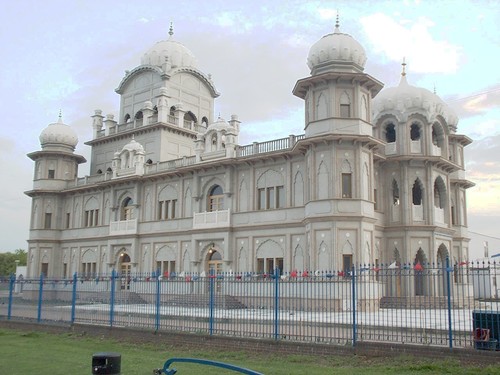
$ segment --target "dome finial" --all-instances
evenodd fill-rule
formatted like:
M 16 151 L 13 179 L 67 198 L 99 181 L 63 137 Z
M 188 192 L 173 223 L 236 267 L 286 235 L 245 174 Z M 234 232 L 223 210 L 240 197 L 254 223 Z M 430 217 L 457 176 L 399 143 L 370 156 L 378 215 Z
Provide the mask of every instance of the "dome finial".
M 401 75 L 402 77 L 406 76 L 406 70 L 405 72 L 406 66 L 405 57 L 403 57 L 402 67 L 402 71 Z
M 339 13 L 337 9 L 336 21 L 335 26 L 335 30 L 336 34 L 338 32 L 340 32 L 339 27 L 340 26 L 339 21 Z
M 58 118 L 58 123 L 62 123 L 62 111 L 60 108 Z
M 436 86 L 435 82 L 434 81 L 433 92 L 436 96 L 437 95 Z
M 169 32 L 170 37 L 171 39 L 174 33 L 173 30 L 173 24 L 171 20 L 169 30 Z

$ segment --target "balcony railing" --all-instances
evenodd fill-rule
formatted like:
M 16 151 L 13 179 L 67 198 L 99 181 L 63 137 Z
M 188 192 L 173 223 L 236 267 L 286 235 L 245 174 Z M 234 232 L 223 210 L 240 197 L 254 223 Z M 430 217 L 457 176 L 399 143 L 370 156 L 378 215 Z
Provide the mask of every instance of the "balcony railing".
M 220 210 L 218 211 L 206 212 L 198 213 L 194 213 L 193 218 L 193 229 L 202 229 L 219 228 L 228 227 L 230 224 L 230 210 Z
M 131 220 L 111 221 L 110 224 L 110 235 L 121 235 L 136 234 L 137 232 L 137 219 L 129 219 Z

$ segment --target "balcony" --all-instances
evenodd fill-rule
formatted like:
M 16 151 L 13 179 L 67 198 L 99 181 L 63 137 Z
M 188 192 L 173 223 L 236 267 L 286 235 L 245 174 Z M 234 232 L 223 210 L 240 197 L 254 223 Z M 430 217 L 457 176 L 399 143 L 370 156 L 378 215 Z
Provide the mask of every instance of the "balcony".
M 136 234 L 137 232 L 137 219 L 132 219 L 130 220 L 112 221 L 110 222 L 109 233 L 111 235 L 125 235 Z
M 206 212 L 198 213 L 194 213 L 193 218 L 193 229 L 201 229 L 222 228 L 229 227 L 230 223 L 230 210 L 220 210 L 218 211 Z
M 387 143 L 385 146 L 385 155 L 387 156 L 391 155 L 395 155 L 397 151 L 396 148 L 396 142 L 391 142 L 393 143 Z

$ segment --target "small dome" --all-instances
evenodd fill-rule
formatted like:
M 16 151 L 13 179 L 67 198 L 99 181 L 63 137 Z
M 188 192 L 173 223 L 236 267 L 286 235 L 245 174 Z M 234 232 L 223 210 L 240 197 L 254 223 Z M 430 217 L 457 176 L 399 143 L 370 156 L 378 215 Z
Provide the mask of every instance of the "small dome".
M 143 153 L 145 152 L 143 146 L 132 138 L 132 140 L 127 144 L 123 147 L 122 151 L 126 151 L 138 153 Z
M 71 149 L 73 152 L 78 142 L 78 138 L 74 130 L 69 126 L 63 123 L 60 116 L 58 122 L 50 124 L 42 131 L 39 137 L 40 142 L 42 149 L 46 149 L 48 147 L 62 147 Z
M 191 67 L 195 68 L 197 65 L 197 61 L 193 53 L 189 49 L 179 42 L 173 40 L 173 31 L 171 26 L 170 28 L 169 35 L 170 35 L 169 39 L 158 42 L 144 54 L 141 61 L 142 65 L 153 65 L 161 68 L 167 60 L 171 68 L 184 67 Z
M 348 34 L 341 33 L 337 22 L 334 33 L 328 34 L 324 36 L 311 47 L 308 56 L 307 63 L 313 75 L 331 69 L 343 71 L 363 71 L 366 61 L 366 54 L 364 49 L 358 41 Z
M 449 126 L 456 127 L 458 122 L 458 118 L 452 109 L 438 96 L 427 89 L 414 86 L 408 84 L 405 73 L 404 72 L 398 86 L 384 89 L 374 98 L 373 103 L 374 121 L 379 115 L 387 113 L 393 113 L 403 118 L 412 113 L 420 113 L 425 115 L 429 120 L 433 120 L 437 116 L 442 116 Z
M 207 131 L 216 130 L 216 131 L 225 130 L 231 128 L 231 125 L 225 120 L 219 116 L 217 120 L 213 123 L 208 126 Z

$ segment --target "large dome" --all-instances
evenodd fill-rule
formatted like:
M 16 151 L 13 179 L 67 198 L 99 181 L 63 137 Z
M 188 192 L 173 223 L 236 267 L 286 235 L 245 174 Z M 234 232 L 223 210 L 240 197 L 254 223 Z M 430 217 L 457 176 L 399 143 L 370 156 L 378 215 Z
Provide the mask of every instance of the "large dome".
M 426 89 L 410 85 L 407 81 L 405 73 L 402 74 L 400 82 L 398 86 L 384 89 L 374 98 L 373 103 L 374 122 L 378 117 L 387 113 L 392 113 L 402 120 L 412 113 L 419 113 L 425 115 L 430 122 L 438 116 L 443 117 L 447 124 L 455 128 L 458 122 L 458 118 L 451 108 L 445 103 L 437 95 Z
M 60 116 L 57 123 L 53 123 L 47 126 L 41 133 L 39 137 L 40 143 L 43 149 L 54 147 L 59 147 L 68 148 L 73 151 L 78 143 L 78 138 L 74 130 L 69 126 L 63 123 Z
M 144 65 L 151 65 L 161 67 L 168 60 L 169 65 L 173 68 L 182 67 L 197 67 L 197 61 L 193 53 L 189 49 L 179 42 L 173 40 L 173 31 L 171 26 L 169 33 L 169 39 L 158 42 L 143 55 L 141 62 Z
M 339 71 L 347 70 L 350 71 L 363 71 L 366 61 L 366 54 L 364 49 L 358 41 L 348 34 L 341 33 L 337 22 L 334 33 L 328 34 L 324 36 L 311 47 L 308 56 L 307 63 L 313 75 L 324 71 L 333 69 Z

